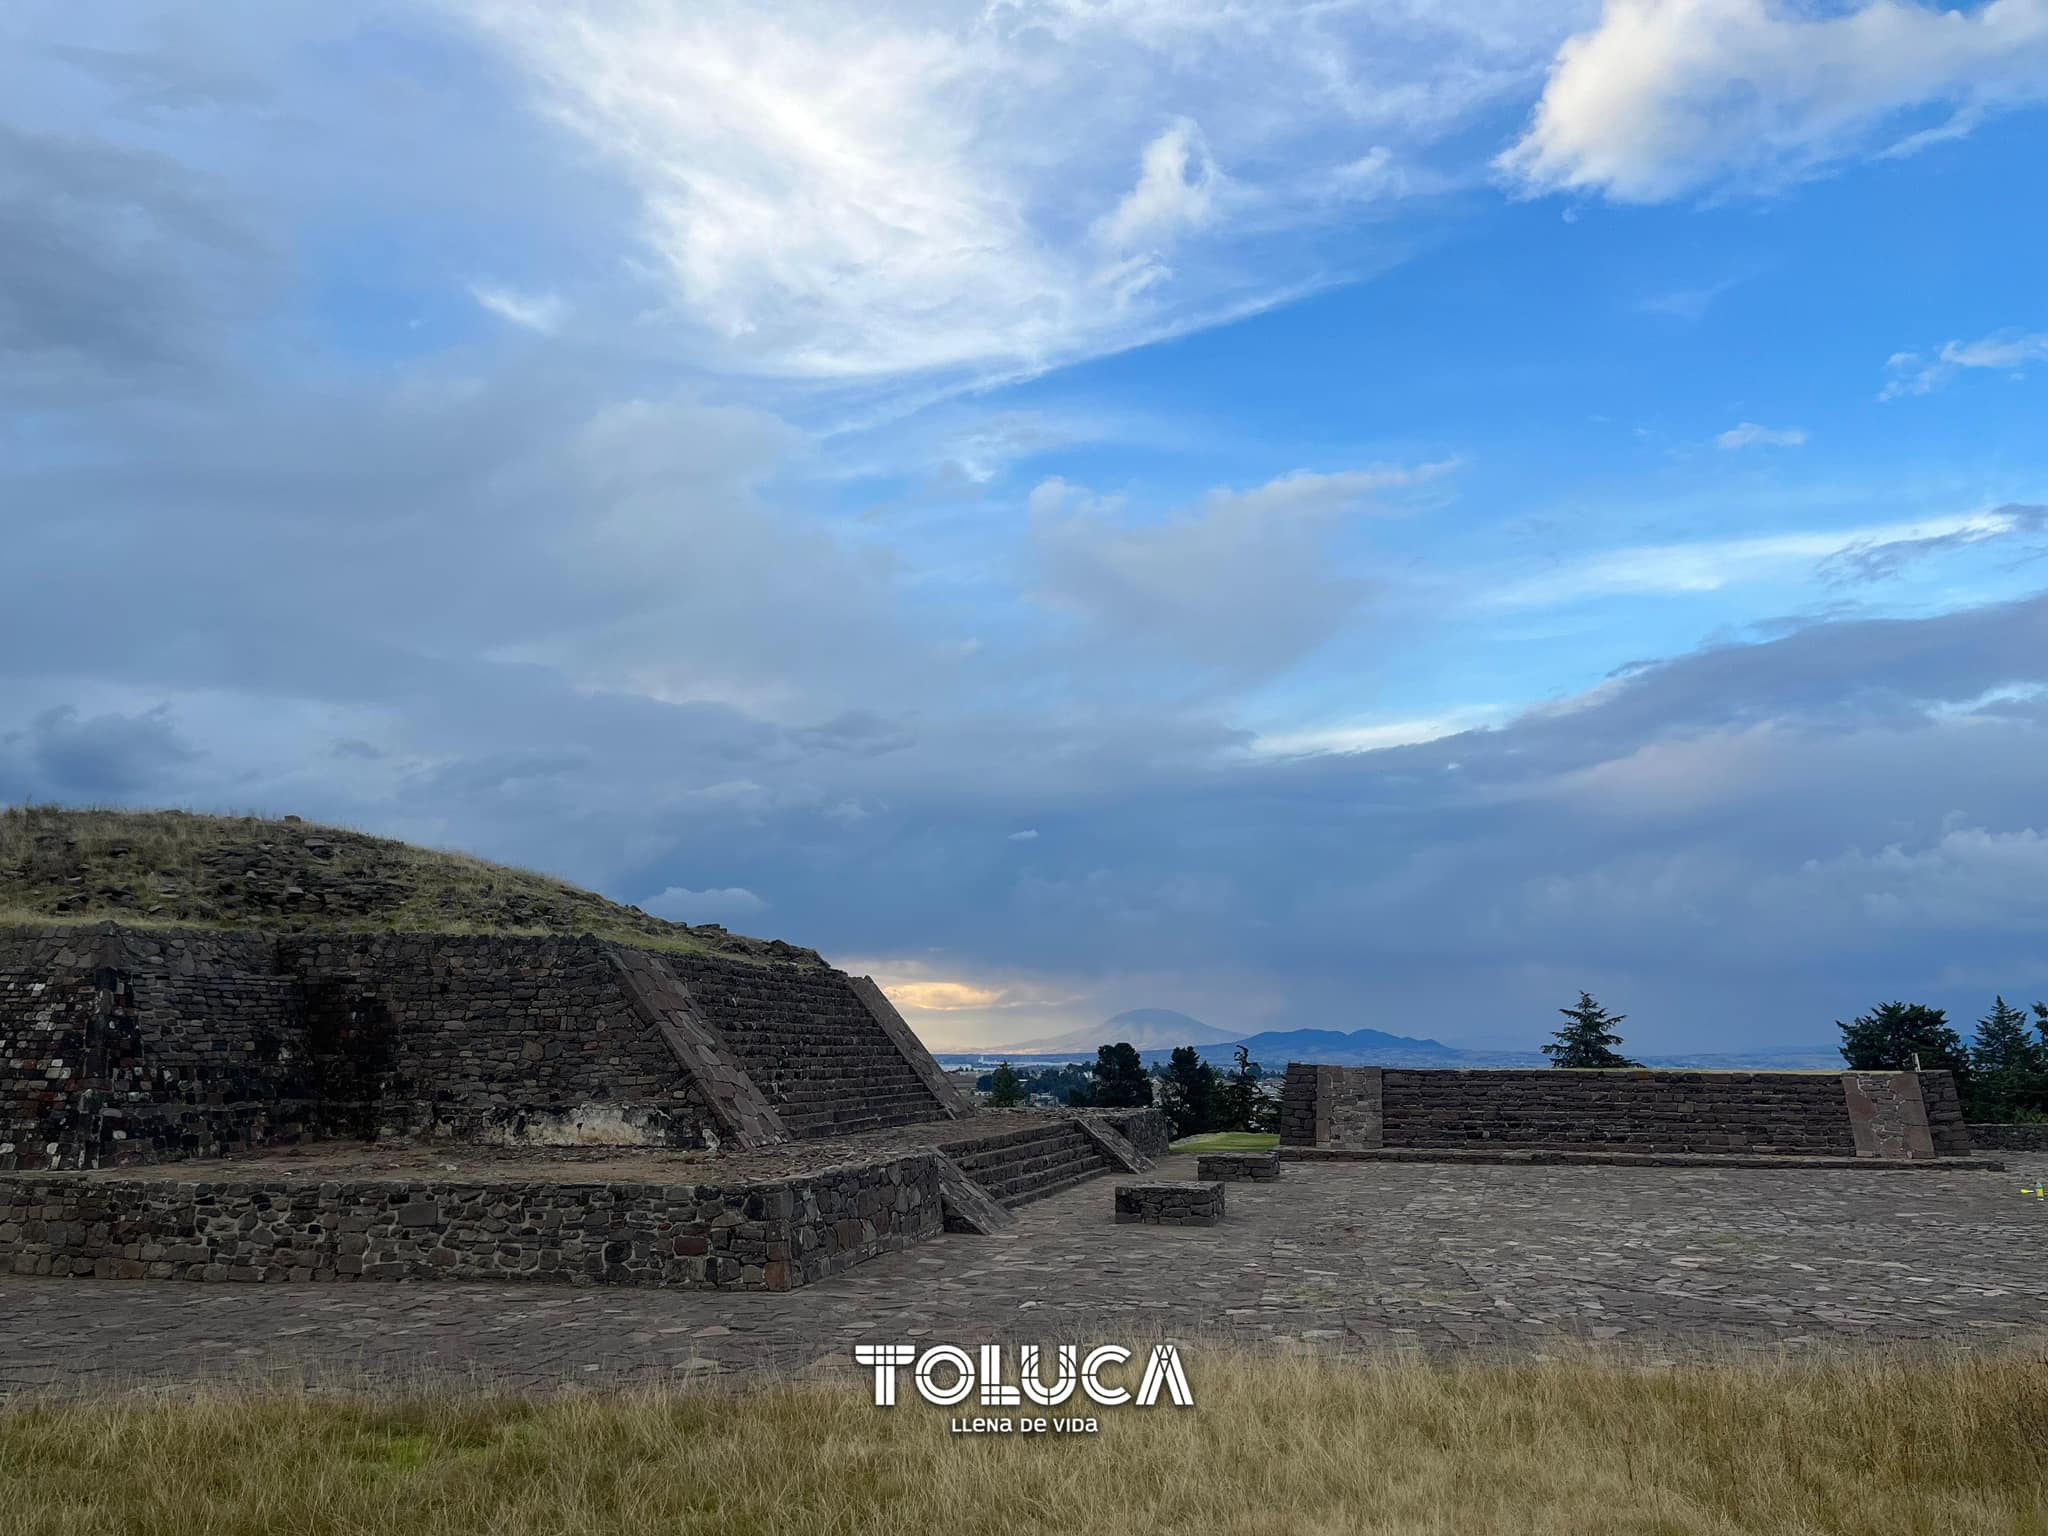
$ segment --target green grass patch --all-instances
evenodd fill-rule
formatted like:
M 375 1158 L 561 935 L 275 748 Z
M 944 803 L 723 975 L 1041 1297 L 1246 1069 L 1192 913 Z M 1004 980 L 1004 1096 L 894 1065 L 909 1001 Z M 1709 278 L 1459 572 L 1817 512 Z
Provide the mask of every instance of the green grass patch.
M 1178 1153 L 1191 1153 L 1233 1151 L 1259 1151 L 1272 1150 L 1280 1144 L 1278 1134 L 1238 1132 L 1212 1132 L 1191 1137 L 1171 1143 L 1171 1151 Z

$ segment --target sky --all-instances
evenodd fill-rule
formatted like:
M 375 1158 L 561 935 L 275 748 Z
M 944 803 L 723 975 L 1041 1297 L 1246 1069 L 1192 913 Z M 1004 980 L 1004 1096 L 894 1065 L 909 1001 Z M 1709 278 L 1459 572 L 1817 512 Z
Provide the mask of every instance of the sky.
M 881 981 L 931 1046 L 1013 1045 L 1151 1006 L 1231 1029 L 1371 1027 L 1481 1049 L 1533 1049 L 1583 988 L 1628 1017 L 1627 1043 L 1647 1052 L 1811 1047 L 1878 1000 L 1924 1000 L 1963 1021 L 2048 988 L 2048 0 L 1918 3 L 1027 0 L 809 5 L 647 0 L 16 2 L 0 23 L 0 798 L 297 814 L 546 870 L 668 917 L 794 940 Z

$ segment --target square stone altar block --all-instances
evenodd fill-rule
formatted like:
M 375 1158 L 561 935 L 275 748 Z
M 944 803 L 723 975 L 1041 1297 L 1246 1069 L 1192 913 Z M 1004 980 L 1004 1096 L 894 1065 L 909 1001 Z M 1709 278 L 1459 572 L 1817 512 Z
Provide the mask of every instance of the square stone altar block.
M 1162 1181 L 1118 1184 L 1115 1188 L 1115 1218 L 1118 1223 L 1140 1223 L 1183 1226 L 1212 1226 L 1224 1218 L 1224 1190 L 1221 1181 L 1203 1181 Z
M 1279 1154 L 1276 1149 L 1262 1152 L 1236 1151 L 1207 1153 L 1198 1155 L 1198 1176 L 1201 1180 L 1240 1181 L 1274 1181 L 1280 1177 L 1281 1165 Z

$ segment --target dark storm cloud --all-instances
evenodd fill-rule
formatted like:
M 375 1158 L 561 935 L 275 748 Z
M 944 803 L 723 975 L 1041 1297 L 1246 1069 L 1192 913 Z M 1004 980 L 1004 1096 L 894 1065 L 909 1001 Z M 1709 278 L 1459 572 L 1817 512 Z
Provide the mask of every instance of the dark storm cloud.
M 45 800 L 91 803 L 123 799 L 179 780 L 178 770 L 200 755 L 180 734 L 168 708 L 161 706 L 135 714 L 108 713 L 84 716 L 71 707 L 53 707 L 36 714 L 24 728 L 0 734 L 0 799 L 12 801 Z

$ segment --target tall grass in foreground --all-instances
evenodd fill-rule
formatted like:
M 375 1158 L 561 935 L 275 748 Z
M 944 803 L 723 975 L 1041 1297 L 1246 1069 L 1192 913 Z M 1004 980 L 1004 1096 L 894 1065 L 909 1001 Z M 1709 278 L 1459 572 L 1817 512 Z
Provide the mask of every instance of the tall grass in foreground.
M 1509 1365 L 1351 1362 L 1209 1353 L 1188 1356 L 1197 1408 L 1098 1409 L 1099 1436 L 966 1437 L 947 1432 L 952 1413 L 915 1404 L 877 1410 L 860 1383 L 514 1397 L 462 1392 L 369 1396 L 290 1392 L 44 1402 L 0 1410 L 0 1529 L 25 1533 L 507 1533 L 862 1533 L 1249 1532 L 1666 1533 L 2048 1533 L 2048 1365 L 2016 1356 L 1638 1368 L 1587 1360 Z

